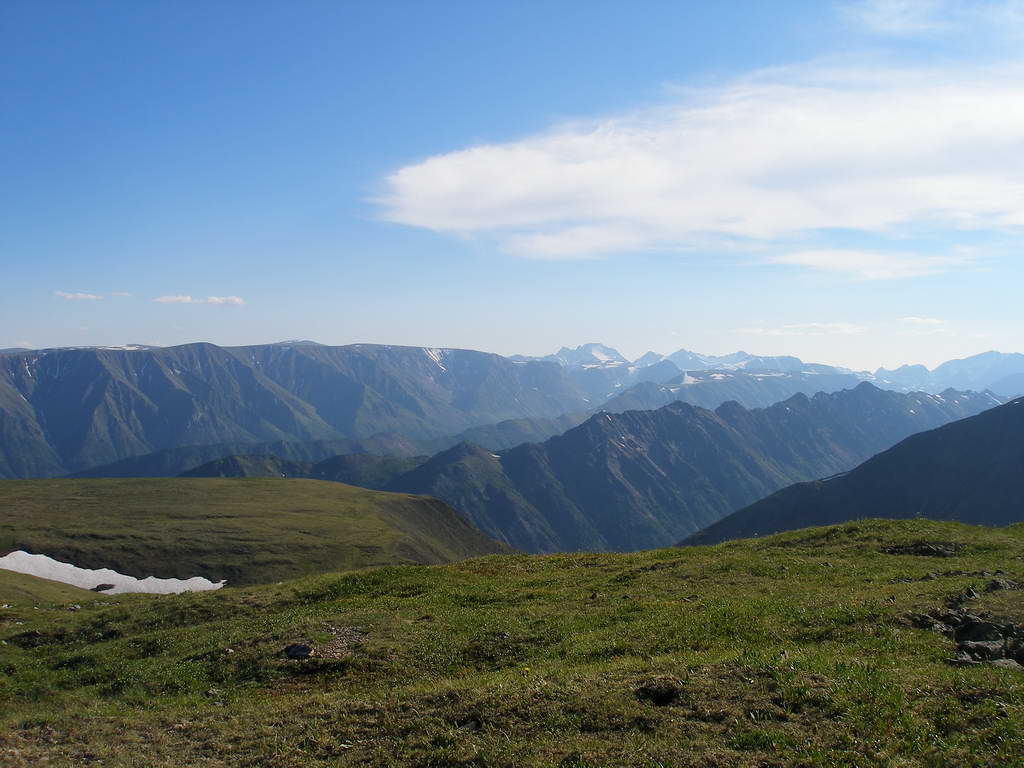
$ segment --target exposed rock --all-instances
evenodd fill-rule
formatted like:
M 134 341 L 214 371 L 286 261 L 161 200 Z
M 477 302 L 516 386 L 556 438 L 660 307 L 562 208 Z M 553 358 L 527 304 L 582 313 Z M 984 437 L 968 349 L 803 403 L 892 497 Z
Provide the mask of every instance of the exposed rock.
M 96 592 L 105 592 L 109 590 L 114 589 L 116 585 L 108 583 L 103 583 L 95 586 L 91 588 L 91 591 Z
M 881 548 L 881 552 L 887 554 L 938 557 L 955 557 L 965 546 L 961 544 L 952 542 L 927 542 L 921 541 L 910 544 L 889 546 Z
M 316 651 L 312 646 L 302 643 L 289 644 L 284 648 L 283 652 L 289 659 L 296 660 L 304 660 L 316 655 Z
M 955 637 L 958 642 L 975 642 L 999 640 L 1006 635 L 1005 627 L 970 616 L 969 619 L 965 619 L 955 631 Z
M 1003 590 L 1019 590 L 1022 586 L 1013 580 L 1000 578 L 994 578 L 985 587 L 985 592 L 991 592 Z
M 997 623 L 967 612 L 961 605 L 965 600 L 977 598 L 978 594 L 969 588 L 949 601 L 952 608 L 931 610 L 927 613 L 912 613 L 904 615 L 903 620 L 917 628 L 939 631 L 953 638 L 956 644 L 955 655 L 947 660 L 950 664 L 964 666 L 988 663 L 1011 669 L 1024 669 L 1024 628 L 1014 623 Z M 974 596 L 967 598 L 967 592 Z

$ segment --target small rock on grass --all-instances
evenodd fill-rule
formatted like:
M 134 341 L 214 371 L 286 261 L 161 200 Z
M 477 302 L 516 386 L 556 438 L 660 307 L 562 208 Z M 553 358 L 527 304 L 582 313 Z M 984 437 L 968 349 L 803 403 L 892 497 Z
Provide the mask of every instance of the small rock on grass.
M 295 643 L 285 647 L 283 651 L 288 658 L 294 660 L 302 660 L 307 659 L 315 655 L 315 650 L 312 646 L 302 643 Z

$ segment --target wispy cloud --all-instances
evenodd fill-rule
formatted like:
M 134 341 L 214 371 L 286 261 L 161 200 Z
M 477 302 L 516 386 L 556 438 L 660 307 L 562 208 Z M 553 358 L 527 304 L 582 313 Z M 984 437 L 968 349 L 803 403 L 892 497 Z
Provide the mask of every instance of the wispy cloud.
M 969 263 L 973 260 L 967 256 L 948 256 L 856 250 L 830 249 L 832 250 L 799 251 L 770 258 L 775 263 L 793 265 L 846 274 L 857 279 L 868 280 L 900 279 L 940 273 Z
M 932 317 L 908 316 L 900 318 L 900 324 L 896 329 L 897 335 L 908 337 L 940 336 L 951 337 L 955 336 L 966 337 L 964 333 L 957 333 L 946 320 Z
M 761 336 L 815 336 L 838 335 L 850 335 L 863 333 L 869 330 L 867 326 L 846 322 L 810 322 L 798 324 L 789 324 L 778 327 L 767 327 L 759 326 L 736 329 L 736 333 Z
M 901 318 L 901 322 L 921 326 L 937 326 L 945 324 L 945 320 L 937 318 L 909 316 Z
M 1002 36 L 1015 36 L 1024 32 L 1024 0 L 849 0 L 836 4 L 842 16 L 876 34 L 889 36 L 904 37 L 925 35 L 930 36 L 957 33 L 975 33 L 985 31 Z
M 66 300 L 102 300 L 104 296 L 95 294 L 79 292 L 73 292 L 55 291 L 54 295 Z
M 243 298 L 236 296 L 211 296 L 204 298 L 195 298 L 189 295 L 165 295 L 153 299 L 154 302 L 160 303 L 183 304 L 201 304 L 241 306 L 246 303 Z
M 948 27 L 949 19 L 943 17 L 942 12 L 948 4 L 942 0 L 856 0 L 852 2 L 839 3 L 838 8 L 843 16 L 877 34 L 904 36 L 939 31 Z
M 966 71 L 962 68 L 919 70 L 809 66 L 760 72 L 718 88 L 690 91 L 660 108 L 557 126 L 548 132 L 506 143 L 481 145 L 431 157 L 391 173 L 377 202 L 387 220 L 445 233 L 493 238 L 503 249 L 530 258 L 569 259 L 617 253 L 739 243 L 768 253 L 791 252 L 777 261 L 845 272 L 854 277 L 876 279 L 933 274 L 959 265 L 957 258 L 921 254 L 859 255 L 857 266 L 844 265 L 836 250 L 793 254 L 796 242 L 831 242 L 830 233 L 853 231 L 883 238 L 931 232 L 982 230 L 1017 233 L 1024 229 L 1024 155 L 1019 149 L 1024 131 L 1024 78 L 1019 67 Z
M 109 295 L 112 297 L 130 297 L 134 295 L 129 292 L 111 292 Z

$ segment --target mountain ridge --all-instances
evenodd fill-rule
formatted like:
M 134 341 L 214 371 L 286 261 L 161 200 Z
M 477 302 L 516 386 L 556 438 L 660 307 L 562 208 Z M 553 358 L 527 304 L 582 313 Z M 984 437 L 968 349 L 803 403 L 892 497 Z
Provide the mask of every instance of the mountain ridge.
M 728 539 L 765 535 L 812 525 L 832 524 L 869 516 L 902 519 L 917 517 L 1001 526 L 1024 519 L 1024 480 L 1019 469 L 1024 466 L 1024 397 L 1003 405 L 928 431 L 915 434 L 842 474 L 792 485 L 737 511 L 683 541 L 687 545 L 714 544 Z

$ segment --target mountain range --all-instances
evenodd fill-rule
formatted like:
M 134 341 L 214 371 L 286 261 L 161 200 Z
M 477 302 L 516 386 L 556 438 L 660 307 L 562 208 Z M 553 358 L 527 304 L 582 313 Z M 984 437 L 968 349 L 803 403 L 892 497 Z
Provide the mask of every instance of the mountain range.
M 982 390 L 987 389 L 1004 396 L 1014 396 L 1024 394 L 1024 354 L 1014 353 L 1009 354 L 992 351 L 966 358 L 948 361 L 931 370 L 922 365 L 906 365 L 894 370 L 879 369 L 875 374 L 875 378 L 900 386 L 916 388 L 926 391 L 938 391 L 946 388 Z
M 798 528 L 825 525 L 868 517 L 902 519 L 923 517 L 934 520 L 954 520 L 982 525 L 1008 525 L 1024 518 L 1024 397 L 981 413 L 910 437 L 843 474 L 790 486 L 729 516 L 686 540 L 686 544 L 711 544 L 730 539 L 765 535 Z
M 160 474 L 176 474 L 206 461 L 240 453 L 269 453 L 290 460 L 317 461 L 337 453 L 359 452 L 426 455 L 467 440 L 497 451 L 528 441 L 540 442 L 582 422 L 592 412 L 655 408 L 678 400 L 713 409 L 732 399 L 747 408 L 763 407 L 801 392 L 807 394 L 853 387 L 868 374 L 802 362 L 794 357 L 760 357 L 741 352 L 715 357 L 680 350 L 664 359 L 652 352 L 631 363 L 615 350 L 599 343 L 563 350 L 547 359 L 508 358 L 478 351 L 360 344 L 336 347 L 300 340 L 226 349 L 205 343 L 163 348 L 132 344 L 121 347 L 14 350 L 0 356 L 0 478 L 43 477 L 89 472 L 136 476 L 164 466 Z M 1024 370 L 1014 373 L 1023 356 L 988 353 L 938 367 L 943 376 L 984 383 L 997 375 L 1002 391 L 1014 393 L 1024 378 Z M 290 444 L 352 441 L 348 449 L 328 452 Z M 905 390 L 905 384 L 878 380 L 879 386 Z M 231 445 L 214 451 L 206 446 Z
M 612 388 L 626 388 L 644 380 L 663 384 L 685 372 L 710 371 L 767 371 L 853 377 L 857 380 L 868 380 L 880 387 L 902 391 L 924 391 L 936 393 L 949 389 L 984 391 L 990 389 L 1000 395 L 1009 396 L 1024 394 L 1024 354 L 991 351 L 943 363 L 932 370 L 922 365 L 905 365 L 893 370 L 880 368 L 873 372 L 805 362 L 795 356 L 762 356 L 740 351 L 724 355 L 711 355 L 680 349 L 668 356 L 651 351 L 631 362 L 615 349 L 599 343 L 588 343 L 573 349 L 564 347 L 555 354 L 537 358 L 518 356 L 514 359 L 553 361 L 565 366 L 579 383 L 587 379 L 598 380 L 595 369 L 602 371 L 600 380 L 612 383 L 606 396 L 613 396 Z M 661 370 L 638 377 L 637 371 L 659 365 Z
M 411 439 L 431 439 L 510 419 L 554 417 L 587 408 L 588 404 L 557 364 L 546 362 L 515 362 L 498 355 L 467 350 L 361 345 L 342 347 L 294 344 L 223 348 L 208 344 L 193 344 L 177 347 L 139 350 L 73 349 L 18 353 L 0 357 L 0 477 L 55 476 L 177 446 L 212 443 L 362 439 L 390 431 Z
M 730 401 L 714 411 L 679 402 L 655 410 L 594 414 L 582 424 L 542 443 L 526 443 L 497 453 L 466 441 L 419 462 L 407 471 L 379 457 L 361 456 L 355 469 L 342 464 L 341 473 L 331 476 L 330 459 L 312 468 L 268 462 L 265 457 L 241 457 L 214 462 L 190 472 L 190 476 L 231 476 L 236 473 L 281 474 L 308 472 L 306 476 L 360 484 L 358 472 L 374 474 L 374 488 L 433 496 L 442 499 L 490 536 L 529 553 L 577 550 L 631 550 L 669 545 L 789 483 L 846 470 L 911 434 L 979 412 L 1001 402 L 990 395 L 949 392 L 942 395 L 896 393 L 863 383 L 854 389 L 811 397 L 801 394 L 767 408 L 750 410 Z

